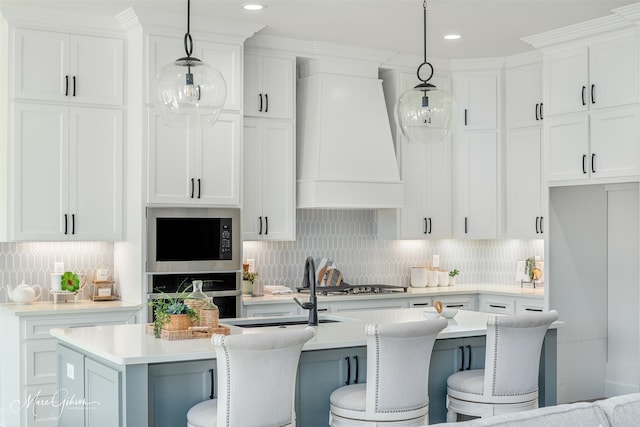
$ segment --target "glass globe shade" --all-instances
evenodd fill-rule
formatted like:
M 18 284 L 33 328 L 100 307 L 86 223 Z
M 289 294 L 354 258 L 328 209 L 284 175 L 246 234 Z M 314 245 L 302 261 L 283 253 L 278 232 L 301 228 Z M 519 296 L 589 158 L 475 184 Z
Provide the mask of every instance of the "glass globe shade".
M 399 99 L 396 106 L 396 112 L 398 125 L 408 142 L 415 143 L 423 143 L 446 142 L 450 135 L 453 128 L 452 113 L 455 107 L 453 98 L 448 91 L 439 88 L 429 83 L 421 83 L 403 94 Z
M 156 77 L 154 83 L 154 104 L 168 125 L 176 127 L 213 126 L 223 108 L 226 97 L 226 82 L 218 69 L 195 58 L 186 56 L 164 66 Z

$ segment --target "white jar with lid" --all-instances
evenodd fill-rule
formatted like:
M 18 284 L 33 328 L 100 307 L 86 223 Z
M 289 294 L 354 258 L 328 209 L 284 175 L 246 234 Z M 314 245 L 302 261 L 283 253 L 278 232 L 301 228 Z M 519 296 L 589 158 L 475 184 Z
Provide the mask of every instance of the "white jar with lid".
M 426 267 L 417 266 L 411 268 L 411 274 L 410 279 L 411 287 L 420 288 L 427 286 L 427 272 Z

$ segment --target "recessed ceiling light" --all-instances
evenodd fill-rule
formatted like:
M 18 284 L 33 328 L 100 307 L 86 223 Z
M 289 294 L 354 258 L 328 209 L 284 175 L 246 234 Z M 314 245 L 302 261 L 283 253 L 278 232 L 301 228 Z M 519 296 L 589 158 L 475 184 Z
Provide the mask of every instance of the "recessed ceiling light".
M 458 34 L 449 34 L 444 36 L 444 39 L 449 40 L 456 40 L 461 38 L 462 37 Z
M 264 9 L 267 6 L 260 4 L 246 4 L 242 6 L 243 8 L 243 9 L 251 11 L 256 11 Z

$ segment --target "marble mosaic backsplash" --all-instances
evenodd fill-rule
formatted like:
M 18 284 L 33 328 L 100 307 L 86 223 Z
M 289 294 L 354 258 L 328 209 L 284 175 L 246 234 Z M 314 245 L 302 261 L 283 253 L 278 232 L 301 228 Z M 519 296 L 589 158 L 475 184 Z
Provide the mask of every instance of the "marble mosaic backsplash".
M 439 254 L 441 268 L 461 270 L 456 283 L 494 283 L 515 285 L 515 262 L 533 256 L 543 256 L 543 240 L 446 240 L 424 241 L 382 240 L 377 238 L 377 216 L 375 210 L 297 210 L 297 240 L 293 242 L 244 242 L 244 259 L 254 258 L 259 282 L 264 285 L 276 284 L 294 287 L 301 285 L 304 260 L 310 255 L 315 258 L 326 257 L 334 261 L 343 273 L 346 282 L 354 284 L 378 283 L 408 285 L 410 278 L 410 267 L 418 265 L 430 265 L 433 254 Z M 96 268 L 113 268 L 113 242 L 28 242 L 23 243 L 0 243 L 0 302 L 7 302 L 6 285 L 14 286 L 23 280 L 29 284 L 41 284 L 45 289 L 43 300 L 51 300 L 49 293 L 50 274 L 55 261 L 63 261 L 67 270 L 91 277 Z

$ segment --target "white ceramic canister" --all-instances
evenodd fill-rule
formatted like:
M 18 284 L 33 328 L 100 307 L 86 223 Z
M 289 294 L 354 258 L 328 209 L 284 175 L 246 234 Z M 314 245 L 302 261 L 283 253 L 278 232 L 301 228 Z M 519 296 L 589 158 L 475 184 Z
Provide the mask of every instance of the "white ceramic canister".
M 449 272 L 447 271 L 438 271 L 438 286 L 444 287 L 449 285 Z
M 421 267 L 412 267 L 411 272 L 410 279 L 411 287 L 420 288 L 427 286 L 427 272 L 426 267 Z
M 61 281 L 63 274 L 61 273 L 52 273 L 51 276 L 51 282 L 50 286 L 51 290 L 52 291 L 56 292 L 61 291 Z
M 439 278 L 438 271 L 434 269 L 430 269 L 427 271 L 428 281 L 427 286 L 430 287 L 437 287 L 439 282 Z

